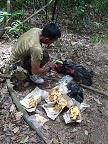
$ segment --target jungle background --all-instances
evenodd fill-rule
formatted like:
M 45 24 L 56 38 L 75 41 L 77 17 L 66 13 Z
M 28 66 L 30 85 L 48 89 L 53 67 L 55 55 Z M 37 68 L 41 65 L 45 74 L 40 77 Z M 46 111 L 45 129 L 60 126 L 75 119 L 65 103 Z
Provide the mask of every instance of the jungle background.
M 28 30 L 33 27 L 37 27 L 41 28 L 49 22 L 56 22 L 59 26 L 62 32 L 62 36 L 54 45 L 54 51 L 50 53 L 54 56 L 73 59 L 73 61 L 93 70 L 95 73 L 93 80 L 93 87 L 108 93 L 108 0 L 0 0 L 0 68 L 5 64 L 9 57 L 12 49 L 14 47 L 17 40 L 20 35 Z M 55 121 L 49 121 L 48 128 L 51 132 L 51 136 L 55 136 L 60 139 L 61 143 L 66 144 L 108 144 L 108 98 L 102 96 L 93 92 L 84 89 L 84 95 L 86 102 L 91 106 L 83 113 L 83 121 L 79 124 L 66 125 L 64 124 L 62 116 L 58 117 Z M 33 130 L 30 129 L 23 119 L 17 120 L 10 111 L 12 101 L 9 95 L 4 78 L 0 78 L 0 93 L 1 97 L 0 110 L 0 143 L 7 144 L 17 144 L 21 143 L 34 144 L 42 144 L 44 143 Z M 24 83 L 23 87 L 17 88 L 18 97 L 20 98 L 25 96 L 32 90 L 37 86 L 33 84 Z M 55 84 L 53 80 L 48 80 L 42 87 L 43 89 L 52 88 Z M 47 7 L 43 6 L 47 5 Z

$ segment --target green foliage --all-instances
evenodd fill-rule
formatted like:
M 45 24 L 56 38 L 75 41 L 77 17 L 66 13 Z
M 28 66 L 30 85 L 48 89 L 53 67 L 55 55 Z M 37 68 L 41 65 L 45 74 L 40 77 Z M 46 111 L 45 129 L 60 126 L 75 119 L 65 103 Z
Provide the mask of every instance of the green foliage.
M 12 23 L 10 27 L 8 27 L 8 32 L 12 35 L 13 35 L 17 36 L 18 34 L 18 36 L 24 32 L 30 29 L 31 27 L 30 23 L 25 23 L 24 26 L 20 20 L 17 20 L 13 22 Z
M 98 43 L 102 43 L 103 41 L 103 36 L 98 34 L 94 34 L 96 35 L 92 35 L 90 38 L 90 42 L 94 44 Z
M 108 19 L 106 16 L 108 12 L 108 0 L 58 0 L 58 5 L 60 6 L 61 4 L 61 8 L 59 14 L 61 17 L 59 15 L 60 23 L 63 18 L 64 20 L 66 15 L 66 19 L 68 19 L 73 23 L 71 24 L 70 24 L 74 31 L 75 30 L 81 30 L 85 29 L 90 32 L 99 29 L 100 31 L 103 26 L 108 20 Z M 22 18 L 24 14 L 22 12 L 23 10 L 27 10 L 33 13 L 33 10 L 36 9 L 36 10 L 45 5 L 45 0 L 10 0 L 11 4 L 10 10 L 11 8 L 11 13 L 8 13 L 6 12 L 7 8 L 7 0 L 0 0 L 0 7 L 2 8 L 0 12 L 0 23 L 2 23 L 6 17 L 8 17 L 10 22 L 10 26 L 11 28 L 9 32 L 15 32 L 16 30 L 17 34 L 21 29 L 22 32 L 22 28 L 25 31 L 31 27 L 29 23 L 27 23 L 23 26 L 20 25 L 20 29 L 18 26 L 23 19 Z M 52 3 L 48 8 L 48 14 L 51 14 L 53 9 L 53 4 L 55 3 Z M 47 0 L 48 3 L 49 0 Z M 43 18 L 45 16 L 44 14 Z
M 12 15 L 7 12 L 0 11 L 0 23 L 2 23 L 4 21 L 5 17 Z
M 9 26 L 9 32 L 14 33 L 16 33 L 20 31 L 21 26 L 19 25 L 21 25 L 21 21 L 17 20 L 13 22 L 12 23 L 10 28 Z
M 107 11 L 108 13 L 108 0 L 92 0 L 91 3 L 94 8 L 96 8 L 97 11 L 102 11 L 100 12 Z
M 24 14 L 21 12 L 7 13 L 9 12 L 4 11 L 0 11 L 0 25 L 3 21 L 4 23 L 4 19 L 6 21 L 10 21 L 8 20 L 12 21 L 17 18 L 20 18 L 18 17 Z
M 22 23 L 20 19 L 21 16 L 23 16 L 23 13 L 20 11 L 16 11 L 12 13 L 9 13 L 5 11 L 0 11 L 0 25 L 2 25 L 2 24 L 6 18 L 8 22 L 9 20 L 8 25 L 7 27 L 6 25 L 7 32 L 11 34 L 12 35 L 16 35 L 14 36 L 19 35 L 30 28 L 30 24 L 28 23 L 27 23 L 24 25 L 22 25 Z
M 0 11 L 0 18 L 8 17 L 13 18 L 18 17 L 22 15 L 24 14 L 20 11 L 18 11 L 11 13 L 9 13 L 5 11 Z

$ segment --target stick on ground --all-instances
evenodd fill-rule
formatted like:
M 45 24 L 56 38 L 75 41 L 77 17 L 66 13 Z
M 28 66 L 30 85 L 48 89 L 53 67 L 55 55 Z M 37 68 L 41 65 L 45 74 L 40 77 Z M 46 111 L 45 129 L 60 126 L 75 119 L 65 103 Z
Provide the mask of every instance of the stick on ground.
M 36 128 L 33 124 L 33 123 L 28 120 L 29 115 L 28 114 L 21 104 L 20 103 L 17 97 L 16 91 L 13 89 L 13 85 L 11 83 L 10 79 L 7 79 L 6 81 L 8 90 L 12 99 L 12 100 L 16 107 L 18 111 L 19 111 L 23 113 L 23 117 L 26 123 L 34 130 L 35 130 L 38 135 L 46 144 L 50 143 L 48 139 L 44 137 L 44 134 L 39 130 L 41 129 Z
M 97 89 L 90 86 L 85 86 L 87 85 L 80 84 L 81 87 L 88 90 L 101 95 L 102 97 L 107 98 L 108 98 L 108 93 L 106 93 Z

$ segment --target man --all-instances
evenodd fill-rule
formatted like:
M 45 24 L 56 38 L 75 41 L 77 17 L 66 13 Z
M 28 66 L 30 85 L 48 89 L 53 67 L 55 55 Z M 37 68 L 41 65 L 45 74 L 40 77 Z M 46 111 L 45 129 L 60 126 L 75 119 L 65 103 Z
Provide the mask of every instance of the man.
M 50 63 L 48 62 L 49 60 L 49 56 L 47 50 L 43 50 L 42 45 L 43 44 L 49 45 L 55 41 L 59 38 L 61 37 L 61 33 L 57 25 L 53 23 L 49 23 L 42 29 L 37 28 L 33 28 L 26 32 L 22 35 L 20 37 L 17 42 L 16 46 L 12 51 L 11 59 L 11 63 L 16 64 L 20 61 L 21 65 L 24 69 L 28 70 L 29 74 L 33 76 L 29 77 L 36 83 L 43 83 L 44 81 L 40 76 L 44 75 L 49 72 L 49 71 L 51 67 Z

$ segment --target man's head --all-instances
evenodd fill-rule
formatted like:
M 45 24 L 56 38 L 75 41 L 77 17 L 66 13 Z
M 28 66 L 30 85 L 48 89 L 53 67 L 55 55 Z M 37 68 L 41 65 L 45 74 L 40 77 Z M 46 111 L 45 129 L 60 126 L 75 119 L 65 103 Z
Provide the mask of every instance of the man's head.
M 57 40 L 57 39 L 61 37 L 61 32 L 57 25 L 54 23 L 50 23 L 48 24 L 43 28 L 41 38 L 40 39 L 42 43 L 50 45 L 48 44 L 50 44 Z

